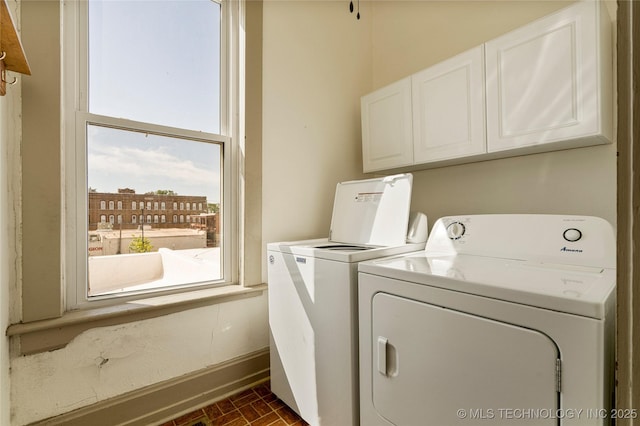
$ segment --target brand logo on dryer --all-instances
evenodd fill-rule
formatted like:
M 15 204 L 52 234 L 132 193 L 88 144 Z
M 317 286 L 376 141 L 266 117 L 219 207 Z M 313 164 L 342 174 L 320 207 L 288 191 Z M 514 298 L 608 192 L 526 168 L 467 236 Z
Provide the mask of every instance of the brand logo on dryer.
M 560 251 L 565 252 L 572 252 L 577 253 L 581 253 L 584 251 L 581 249 L 575 249 L 567 248 L 566 246 L 561 249 L 560 250 Z

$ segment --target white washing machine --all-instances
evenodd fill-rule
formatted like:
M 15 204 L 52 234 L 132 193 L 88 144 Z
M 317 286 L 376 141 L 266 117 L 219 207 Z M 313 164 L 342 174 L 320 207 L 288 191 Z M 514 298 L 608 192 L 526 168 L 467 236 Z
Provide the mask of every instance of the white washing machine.
M 550 215 L 478 215 L 441 218 L 434 226 L 424 252 L 359 263 L 360 408 L 362 425 L 427 425 L 598 425 L 610 423 L 614 384 L 615 258 L 615 233 L 608 222 L 594 217 Z
M 407 235 L 412 179 L 410 173 L 383 178 L 344 182 L 337 185 L 329 238 L 268 244 L 268 264 L 271 388 L 274 393 L 311 425 L 357 425 L 359 417 L 358 408 L 357 266 L 360 261 L 423 249 L 426 241 L 426 216 L 418 215 L 408 242 Z

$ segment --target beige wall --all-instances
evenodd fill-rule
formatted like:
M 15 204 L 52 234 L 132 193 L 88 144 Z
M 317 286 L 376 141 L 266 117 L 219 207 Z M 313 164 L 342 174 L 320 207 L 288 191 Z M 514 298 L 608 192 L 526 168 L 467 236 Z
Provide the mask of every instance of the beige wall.
M 330 222 L 335 185 L 337 181 L 368 176 L 362 175 L 359 100 L 362 95 L 459 53 L 568 5 L 572 1 L 390 1 L 360 2 L 362 18 L 359 22 L 348 12 L 347 1 L 266 1 L 264 10 L 263 127 L 263 248 L 268 242 L 326 236 Z M 616 144 L 476 163 L 415 172 L 412 208 L 427 213 L 431 223 L 444 215 L 482 213 L 555 213 L 597 215 L 615 224 L 615 186 Z
M 338 182 L 362 177 L 360 137 L 360 97 L 371 89 L 371 32 L 370 5 L 360 2 L 363 19 L 359 21 L 349 13 L 347 1 L 288 1 L 268 0 L 264 2 L 263 121 L 263 243 L 278 241 L 328 236 L 335 186 Z
M 616 224 L 616 145 L 612 145 L 525 156 L 415 172 L 412 208 L 426 212 L 431 223 L 441 216 L 457 214 L 499 213 L 550 213 L 579 214 L 600 216 Z M 372 40 L 373 50 L 373 90 L 482 43 L 571 3 L 558 1 L 507 1 L 382 1 L 374 3 Z
M 15 266 L 20 260 L 18 236 L 20 232 L 19 222 L 20 218 L 20 140 L 21 136 L 20 121 L 21 86 L 22 76 L 9 72 L 9 80 L 13 76 L 18 77 L 17 85 L 7 86 L 7 94 L 0 98 L 0 329 L 2 333 L 0 340 L 0 426 L 10 425 L 10 351 L 9 339 L 3 335 L 7 327 L 16 317 L 16 308 L 13 297 L 16 293 L 16 283 L 19 279 L 20 270 Z M 16 1 L 11 0 L 7 2 L 9 10 L 19 26 L 19 7 Z

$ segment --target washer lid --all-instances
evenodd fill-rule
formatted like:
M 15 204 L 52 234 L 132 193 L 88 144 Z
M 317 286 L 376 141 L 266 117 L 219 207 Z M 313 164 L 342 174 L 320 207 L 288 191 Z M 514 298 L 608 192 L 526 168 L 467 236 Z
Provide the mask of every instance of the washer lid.
M 412 183 L 412 175 L 407 173 L 380 178 L 342 182 L 337 184 L 329 238 L 331 242 L 363 245 L 386 246 L 405 244 L 410 210 Z

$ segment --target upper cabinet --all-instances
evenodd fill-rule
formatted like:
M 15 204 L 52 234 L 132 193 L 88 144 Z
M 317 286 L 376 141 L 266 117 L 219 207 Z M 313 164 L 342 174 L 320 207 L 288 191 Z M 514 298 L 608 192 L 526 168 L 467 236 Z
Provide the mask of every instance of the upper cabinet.
M 611 28 L 602 4 L 594 0 L 577 3 L 559 12 L 486 43 L 487 97 L 487 126 L 488 152 L 497 152 L 517 148 L 556 144 L 558 148 L 568 148 L 607 142 L 612 136 L 611 38 Z
M 363 162 L 365 172 L 394 169 L 411 170 L 547 151 L 607 143 L 611 141 L 613 132 L 611 23 L 601 1 L 581 1 L 557 12 L 426 69 L 362 98 Z M 407 106 L 406 92 L 411 95 L 411 103 Z
M 364 142 L 363 147 L 364 171 L 371 171 L 389 169 L 413 164 L 413 147 L 411 113 L 411 79 L 407 77 L 361 98 L 362 137 Z
M 421 163 L 458 158 L 485 152 L 484 77 L 483 47 L 479 46 L 422 71 L 411 76 L 412 88 L 413 137 L 414 163 Z

